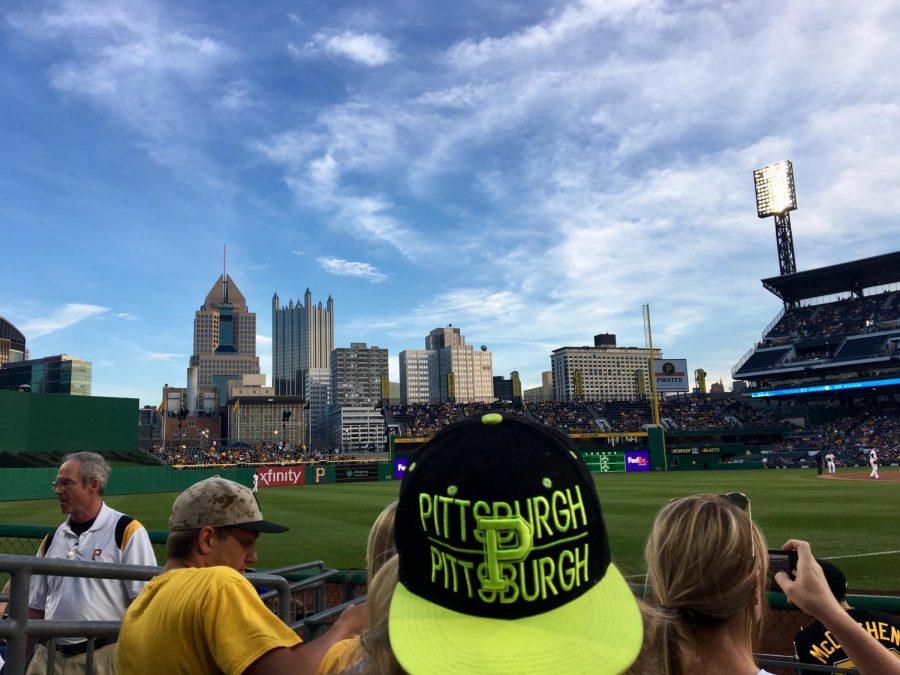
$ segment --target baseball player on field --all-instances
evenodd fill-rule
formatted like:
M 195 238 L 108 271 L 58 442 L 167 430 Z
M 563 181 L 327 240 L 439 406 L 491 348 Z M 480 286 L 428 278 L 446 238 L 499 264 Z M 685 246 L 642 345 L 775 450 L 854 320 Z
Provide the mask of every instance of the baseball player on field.
M 829 452 L 825 457 L 828 472 L 831 476 L 836 473 L 835 466 L 835 456 L 833 452 Z
M 878 466 L 878 455 L 875 449 L 873 447 L 869 452 L 869 459 L 872 470 L 870 474 L 870 478 L 879 479 Z

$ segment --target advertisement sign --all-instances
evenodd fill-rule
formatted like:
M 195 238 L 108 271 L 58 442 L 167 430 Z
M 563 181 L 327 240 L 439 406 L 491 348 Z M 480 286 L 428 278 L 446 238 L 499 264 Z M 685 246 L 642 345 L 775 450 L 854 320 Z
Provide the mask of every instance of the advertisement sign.
M 625 461 L 625 452 L 621 451 L 593 451 L 580 454 L 588 468 L 592 473 L 603 472 L 622 472 L 626 470 Z
M 635 472 L 650 471 L 650 466 L 649 451 L 644 450 L 625 451 L 625 468 L 627 472 Z
M 394 476 L 394 480 L 401 480 L 404 476 L 411 461 L 410 457 L 395 457 L 393 462 Z
M 299 486 L 305 485 L 305 466 L 281 466 L 257 467 L 256 472 L 259 488 L 268 487 Z
M 689 378 L 686 359 L 654 359 L 657 390 L 660 393 L 675 392 L 689 392 Z
M 346 463 L 335 463 L 335 483 L 349 482 L 378 481 L 378 462 L 346 462 Z

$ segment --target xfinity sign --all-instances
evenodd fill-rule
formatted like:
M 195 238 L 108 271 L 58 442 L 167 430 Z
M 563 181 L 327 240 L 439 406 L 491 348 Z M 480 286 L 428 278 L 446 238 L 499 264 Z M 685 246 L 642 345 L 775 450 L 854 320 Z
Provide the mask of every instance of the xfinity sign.
M 689 379 L 686 359 L 655 359 L 654 363 L 657 391 L 661 393 L 674 392 L 689 392 Z
M 259 487 L 267 487 L 300 486 L 305 485 L 305 479 L 304 466 L 301 465 L 296 467 L 287 467 L 283 466 L 273 467 L 263 467 L 255 469 L 259 480 Z

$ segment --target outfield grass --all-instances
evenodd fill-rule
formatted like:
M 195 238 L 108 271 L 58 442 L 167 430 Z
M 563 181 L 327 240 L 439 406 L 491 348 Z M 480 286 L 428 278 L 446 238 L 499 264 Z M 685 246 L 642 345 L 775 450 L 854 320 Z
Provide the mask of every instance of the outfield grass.
M 835 561 L 846 574 L 851 588 L 900 592 L 900 541 L 898 519 L 900 512 L 900 484 L 884 482 L 831 481 L 818 479 L 813 470 L 776 470 L 768 471 L 732 471 L 631 474 L 602 474 L 594 476 L 609 530 L 614 559 L 625 575 L 643 574 L 642 549 L 656 512 L 669 499 L 690 494 L 735 491 L 745 492 L 752 500 L 752 515 L 765 534 L 772 549 L 792 537 L 810 540 L 818 557 L 857 555 Z M 368 529 L 380 510 L 397 496 L 398 483 L 382 482 L 265 489 L 259 495 L 265 517 L 291 527 L 290 533 L 261 536 L 259 567 L 269 567 L 318 558 L 335 567 L 362 567 Z M 165 530 L 174 493 L 110 496 L 107 503 L 140 519 L 151 530 Z M 0 523 L 57 525 L 62 519 L 55 500 L 0 502 Z M 859 555 L 892 551 L 896 552 L 882 555 Z

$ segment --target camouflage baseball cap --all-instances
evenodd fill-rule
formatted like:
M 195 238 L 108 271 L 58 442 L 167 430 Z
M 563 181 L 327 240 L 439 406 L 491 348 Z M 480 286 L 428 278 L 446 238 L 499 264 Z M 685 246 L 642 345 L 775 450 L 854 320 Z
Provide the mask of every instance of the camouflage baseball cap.
M 191 486 L 179 495 L 174 502 L 168 528 L 170 532 L 195 529 L 207 526 L 217 527 L 232 526 L 247 530 L 263 533 L 283 533 L 289 528 L 263 520 L 261 512 L 252 491 L 248 488 L 235 482 L 214 475 Z

